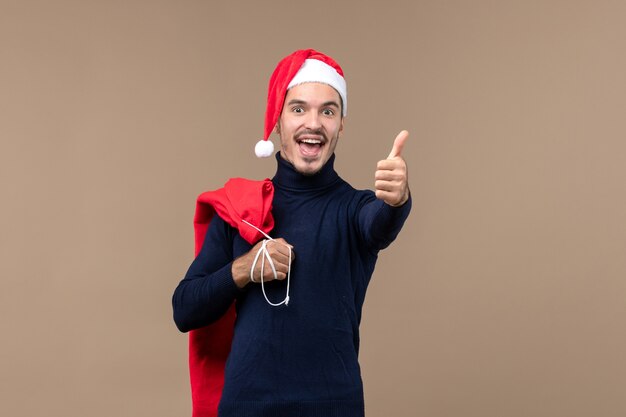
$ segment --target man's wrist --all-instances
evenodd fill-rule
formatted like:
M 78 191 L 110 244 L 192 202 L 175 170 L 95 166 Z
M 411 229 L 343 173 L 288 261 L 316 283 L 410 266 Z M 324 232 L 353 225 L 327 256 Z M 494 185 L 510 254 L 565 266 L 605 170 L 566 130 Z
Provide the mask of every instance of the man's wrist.
M 249 270 L 246 268 L 244 260 L 241 257 L 234 260 L 231 267 L 231 273 L 236 286 L 240 289 L 244 288 L 251 282 Z
M 404 194 L 402 199 L 399 203 L 395 204 L 388 204 L 392 207 L 397 208 L 401 207 L 409 201 L 410 197 L 410 191 L 407 187 L 405 194 Z

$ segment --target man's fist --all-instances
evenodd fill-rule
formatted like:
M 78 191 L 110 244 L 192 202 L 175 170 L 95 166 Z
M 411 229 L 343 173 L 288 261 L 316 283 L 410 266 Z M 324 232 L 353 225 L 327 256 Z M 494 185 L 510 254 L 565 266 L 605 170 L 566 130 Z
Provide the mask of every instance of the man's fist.
M 377 198 L 392 206 L 400 206 L 408 200 L 409 196 L 408 180 L 407 165 L 401 155 L 409 134 L 405 129 L 396 136 L 391 152 L 387 158 L 378 162 L 375 177 L 375 193 Z
M 277 238 L 266 243 L 266 248 L 269 255 L 272 259 L 276 272 L 276 278 L 268 261 L 266 258 L 262 278 L 261 276 L 261 268 L 262 258 L 265 254 L 260 254 L 253 273 L 253 281 L 251 278 L 251 270 L 256 256 L 264 241 L 258 242 L 249 252 L 234 260 L 231 269 L 234 281 L 239 288 L 243 288 L 251 281 L 259 283 L 262 281 L 268 281 L 276 279 L 280 280 L 284 280 L 287 276 L 289 268 L 290 252 L 289 248 L 294 248 L 282 238 Z M 295 257 L 291 249 L 291 262 Z

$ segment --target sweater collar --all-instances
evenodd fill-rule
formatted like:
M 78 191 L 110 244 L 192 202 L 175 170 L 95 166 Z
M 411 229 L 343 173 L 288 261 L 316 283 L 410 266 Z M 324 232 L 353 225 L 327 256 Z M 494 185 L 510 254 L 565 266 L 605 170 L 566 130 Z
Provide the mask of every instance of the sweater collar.
M 275 175 L 271 181 L 276 185 L 282 187 L 298 189 L 311 189 L 322 188 L 331 185 L 340 178 L 334 169 L 335 154 L 333 154 L 319 172 L 313 175 L 304 175 L 296 171 L 292 164 L 280 156 L 280 151 L 275 156 L 277 160 L 277 170 Z

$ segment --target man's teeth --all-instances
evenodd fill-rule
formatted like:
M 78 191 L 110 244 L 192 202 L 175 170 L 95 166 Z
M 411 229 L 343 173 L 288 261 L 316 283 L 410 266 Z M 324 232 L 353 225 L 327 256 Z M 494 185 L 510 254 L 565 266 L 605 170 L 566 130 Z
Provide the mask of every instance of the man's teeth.
M 308 139 L 302 139 L 300 142 L 304 143 L 317 145 L 321 144 L 321 142 L 320 140 Z

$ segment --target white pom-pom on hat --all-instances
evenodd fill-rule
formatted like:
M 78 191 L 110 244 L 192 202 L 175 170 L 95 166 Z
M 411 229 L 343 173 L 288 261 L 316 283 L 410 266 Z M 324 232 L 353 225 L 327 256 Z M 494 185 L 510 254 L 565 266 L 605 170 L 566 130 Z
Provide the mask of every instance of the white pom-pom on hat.
M 273 156 L 274 151 L 274 146 L 272 141 L 268 140 L 259 140 L 255 146 L 255 152 L 256 156 L 260 158 Z

